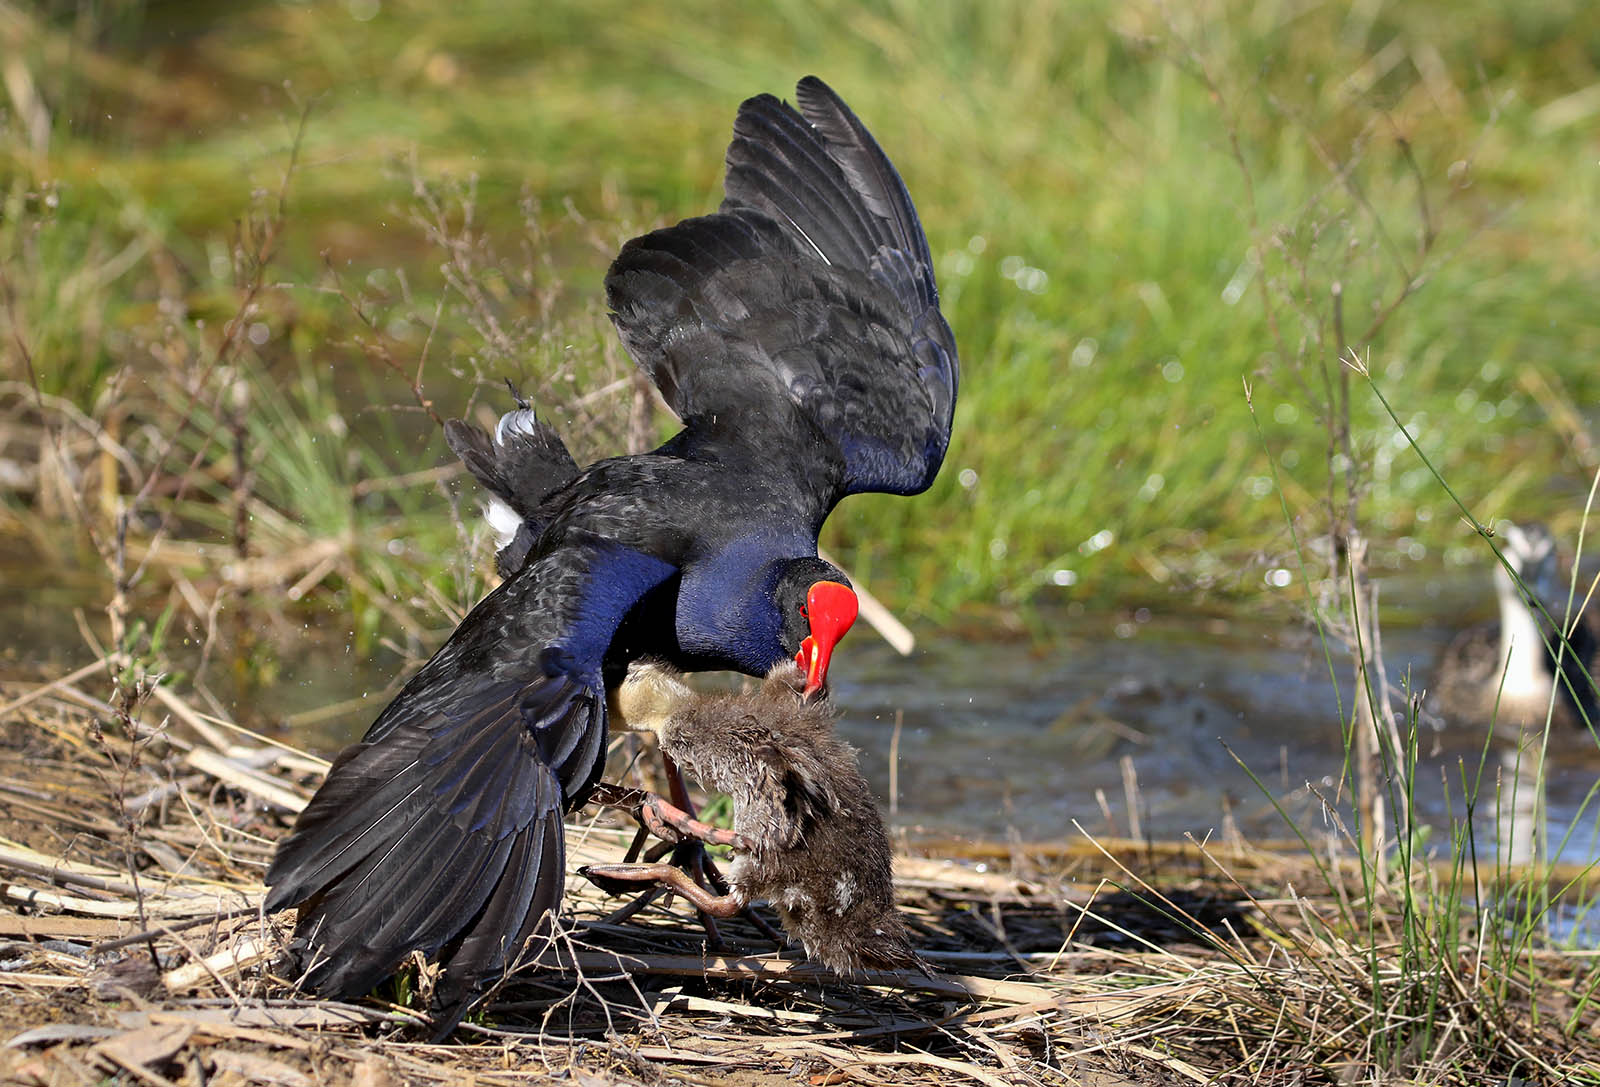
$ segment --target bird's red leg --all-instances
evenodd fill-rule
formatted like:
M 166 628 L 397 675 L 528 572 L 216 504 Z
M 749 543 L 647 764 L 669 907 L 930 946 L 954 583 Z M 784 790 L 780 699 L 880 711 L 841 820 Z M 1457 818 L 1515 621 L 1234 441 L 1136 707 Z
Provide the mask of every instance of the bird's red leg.
M 641 790 L 600 783 L 590 795 L 598 803 L 628 810 L 651 833 L 666 842 L 676 844 L 686 839 L 748 851 L 753 848 L 749 840 L 734 831 L 716 827 L 698 820 L 689 812 L 666 801 L 658 795 Z M 629 851 L 637 856 L 637 845 Z
M 644 854 L 653 865 L 669 852 L 674 856 L 671 865 L 693 873 L 693 879 L 706 895 L 714 890 L 719 899 L 728 896 L 731 889 L 700 843 L 729 846 L 739 851 L 751 851 L 754 845 L 742 835 L 697 820 L 680 772 L 672 760 L 664 755 L 669 785 L 676 804 L 648 791 L 602 782 L 597 784 L 590 796 L 595 802 L 628 810 L 640 823 L 641 830 L 624 857 L 624 864 L 636 862 L 646 829 L 663 841 Z M 662 884 L 619 909 L 605 920 L 613 924 L 633 915 L 655 898 L 663 888 L 677 892 L 679 883 L 673 880 L 670 885 Z M 764 937 L 782 946 L 785 938 L 753 909 L 748 907 L 742 912 Z M 723 915 L 701 910 L 701 919 L 713 947 L 724 946 L 714 918 Z
M 649 794 L 646 790 L 623 786 L 601 780 L 595 784 L 589 795 L 589 800 L 600 805 L 630 810 L 637 808 Z
M 663 758 L 672 804 L 685 813 L 689 819 L 701 826 L 706 825 L 693 818 L 697 813 L 683 780 L 681 771 L 670 756 L 663 754 Z M 727 894 L 727 883 L 703 849 L 699 849 L 696 856 L 688 858 L 698 877 L 721 889 L 719 893 Z M 713 844 L 733 844 L 716 842 L 708 838 L 700 838 Z M 747 842 L 743 848 L 751 848 Z
M 640 822 L 636 833 L 626 852 L 622 863 L 626 866 L 634 865 L 651 831 L 642 815 L 643 804 L 654 795 L 642 790 L 599 781 L 591 793 L 591 800 L 602 805 L 615 807 L 629 811 Z M 659 884 L 639 894 L 626 904 L 601 919 L 603 924 L 620 924 L 636 914 L 668 890 L 665 886 Z M 667 842 L 668 847 L 675 843 Z
M 703 913 L 711 917 L 726 918 L 734 916 L 745 909 L 745 903 L 735 894 L 712 895 L 708 890 L 696 882 L 682 869 L 671 863 L 644 864 L 590 865 L 579 868 L 578 872 L 605 890 L 615 890 L 617 883 L 652 882 L 681 895 Z
M 698 839 L 749 850 L 750 844 L 743 836 L 711 826 L 693 818 L 655 794 L 638 789 L 600 781 L 591 793 L 591 799 L 598 803 L 627 810 L 639 821 L 638 831 L 624 857 L 624 866 L 633 866 L 648 835 L 652 834 L 661 839 L 666 850 L 659 852 L 653 848 L 647 855 L 653 863 L 668 851 L 676 851 L 685 840 Z M 659 882 L 602 919 L 606 924 L 618 924 L 635 915 L 664 893 L 676 888 Z M 711 944 L 720 946 L 721 938 L 711 914 L 700 911 Z M 617 887 L 595 878 L 596 885 L 612 893 L 626 893 L 626 887 Z M 764 935 L 771 935 L 774 931 L 751 913 Z M 722 894 L 727 894 L 729 888 L 724 884 L 719 888 Z M 695 843 L 700 855 L 704 856 L 703 848 Z
M 725 898 L 729 893 L 729 886 L 701 843 L 686 842 L 673 850 L 673 864 L 693 875 L 693 883 L 699 887 L 713 889 Z M 693 818 L 695 809 L 675 760 L 663 752 L 663 759 L 672 802 Z M 726 946 L 713 919 L 719 915 L 700 908 L 699 914 L 701 922 L 707 933 L 709 946 L 715 950 Z M 769 938 L 777 936 L 775 931 L 750 909 L 743 909 L 744 914 Z
M 724 846 L 747 852 L 753 849 L 753 845 L 748 839 L 734 831 L 716 827 L 698 820 L 688 813 L 668 803 L 659 796 L 650 795 L 641 807 L 640 818 L 659 837 L 670 841 L 668 834 L 662 832 L 662 827 L 669 828 L 683 839 L 689 839 L 708 844 Z
M 663 752 L 662 757 L 669 788 L 669 796 L 673 804 L 683 810 L 692 814 L 695 810 L 681 772 L 674 759 Z
M 675 845 L 686 836 L 693 836 L 692 827 L 700 826 L 715 833 L 716 829 L 692 819 L 688 814 L 668 804 L 656 794 L 640 789 L 600 781 L 591 792 L 590 801 L 628 811 L 640 824 L 640 834 L 651 833 L 665 842 Z M 636 858 L 642 843 L 642 837 L 637 837 L 627 853 L 629 862 Z

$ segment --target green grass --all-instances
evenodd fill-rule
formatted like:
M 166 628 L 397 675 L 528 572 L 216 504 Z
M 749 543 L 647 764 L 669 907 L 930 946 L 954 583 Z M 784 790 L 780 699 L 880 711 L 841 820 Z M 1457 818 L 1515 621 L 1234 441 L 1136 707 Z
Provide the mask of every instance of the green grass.
M 359 22 L 346 4 L 261 3 L 215 18 L 181 4 L 61 6 L 53 19 L 7 9 L 7 34 L 52 122 L 43 146 L 14 111 L 4 122 L 2 258 L 44 387 L 101 412 L 113 375 L 150 367 L 142 352 L 173 316 L 223 323 L 239 300 L 229 256 L 233 224 L 280 187 L 302 111 L 308 116 L 278 252 L 259 304 L 273 337 L 239 363 L 275 375 L 312 374 L 379 459 L 359 471 L 401 474 L 448 460 L 440 437 L 414 410 L 385 436 L 374 408 L 415 405 L 406 383 L 361 350 L 374 339 L 330 287 L 370 295 L 393 353 L 410 372 L 428 344 L 424 388 L 443 414 L 459 413 L 508 371 L 557 403 L 622 371 L 597 298 L 608 256 L 630 233 L 714 206 L 729 123 L 738 100 L 817 71 L 846 95 L 898 163 L 923 214 L 965 370 L 947 470 L 926 497 L 852 499 L 835 517 L 824 540 L 897 608 L 938 617 L 964 604 L 1166 597 L 1172 589 L 1254 598 L 1289 547 L 1241 391 L 1247 376 L 1297 509 L 1327 487 L 1320 400 L 1296 386 L 1266 325 L 1257 277 L 1292 294 L 1298 273 L 1281 254 L 1303 253 L 1318 275 L 1340 269 L 1352 326 L 1399 284 L 1397 266 L 1417 253 L 1419 179 L 1438 243 L 1412 270 L 1426 283 L 1371 345 L 1371 365 L 1427 452 L 1482 516 L 1543 517 L 1571 530 L 1584 477 L 1567 418 L 1600 395 L 1600 327 L 1591 316 L 1600 276 L 1591 104 L 1565 97 L 1600 83 L 1600 14 L 1580 3 L 1330 7 L 1230 0 L 1164 17 L 1162 8 L 1017 0 L 991 5 L 718 2 L 555 4 L 522 18 L 476 0 L 446 7 L 396 0 Z M 1468 537 L 1371 398 L 1357 394 L 1356 446 L 1375 463 L 1367 498 L 1373 531 L 1429 562 Z M 446 253 L 415 219 L 410 160 L 424 179 L 475 177 L 475 218 L 502 256 L 475 263 L 496 312 L 530 349 L 500 350 L 439 272 Z M 282 514 L 322 522 L 341 490 L 310 503 L 279 498 Z M 621 424 L 572 437 L 591 454 L 614 451 Z M 417 525 L 439 514 L 429 493 L 392 513 Z M 537 377 L 559 359 L 576 380 L 549 389 Z M 1358 194 L 1335 183 L 1329 162 L 1347 164 Z M 0 364 L 20 376 L 18 350 L 7 341 Z
M 1552 848 L 1546 837 L 1543 798 L 1550 720 L 1511 743 L 1495 722 L 1449 721 L 1454 730 L 1484 726 L 1483 748 L 1476 763 L 1463 759 L 1444 781 L 1448 820 L 1444 835 L 1417 817 L 1415 792 L 1426 730 L 1417 717 L 1423 695 L 1405 675 L 1391 691 L 1358 669 L 1358 697 L 1378 722 L 1397 704 L 1391 728 L 1366 726 L 1355 709 L 1339 708 L 1345 730 L 1344 769 L 1337 789 L 1320 794 L 1326 806 L 1323 826 L 1297 824 L 1251 769 L 1240 764 L 1279 812 L 1329 886 L 1338 887 L 1337 909 L 1297 911 L 1306 931 L 1274 921 L 1267 931 L 1363 1023 L 1359 1057 L 1344 1059 L 1410 1082 L 1473 1082 L 1487 1074 L 1525 1078 L 1530 1082 L 1567 1082 L 1580 1062 L 1567 1059 L 1593 1024 L 1595 972 L 1566 973 L 1575 961 L 1559 953 L 1592 944 L 1595 862 L 1561 865 L 1572 831 Z M 1308 590 L 1305 603 L 1325 646 L 1342 642 L 1349 656 L 1370 656 L 1375 648 L 1361 615 L 1376 604 L 1362 574 L 1352 570 L 1342 605 L 1333 606 Z M 1439 492 L 1453 496 L 1455 488 L 1412 446 Z M 1544 1033 L 1547 1042 L 1530 1046 L 1515 1038 L 1519 1023 Z M 1570 817 L 1573 829 L 1584 823 L 1597 787 Z M 1375 384 L 1371 389 L 1399 430 L 1403 425 Z M 1530 855 L 1516 860 L 1506 853 L 1512 842 L 1524 843 Z M 1495 841 L 1479 841 L 1477 834 L 1488 823 Z M 1553 602 L 1559 627 L 1571 615 Z M 1464 995 L 1472 1002 L 1469 1016 L 1457 1010 Z M 1302 568 L 1314 563 L 1296 541 Z M 1587 523 L 1592 495 L 1579 516 Z M 1505 569 L 1525 591 L 1516 569 Z

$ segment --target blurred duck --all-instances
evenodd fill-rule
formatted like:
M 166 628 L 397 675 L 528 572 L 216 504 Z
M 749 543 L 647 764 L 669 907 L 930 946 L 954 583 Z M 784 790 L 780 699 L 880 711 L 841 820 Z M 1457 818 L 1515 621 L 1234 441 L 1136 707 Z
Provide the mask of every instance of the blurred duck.
M 788 934 L 801 943 L 810 958 L 836 971 L 924 969 L 894 904 L 890 847 L 874 798 L 857 765 L 856 751 L 835 736 L 833 712 L 824 699 L 802 700 L 806 676 L 794 663 L 778 665 L 754 693 L 709 695 L 694 693 L 672 669 L 654 663 L 633 665 L 611 697 L 613 719 L 657 734 L 663 752 L 706 784 L 729 794 L 733 801 L 733 861 L 728 870 L 729 894 L 714 897 L 670 864 L 591 865 L 581 871 L 601 887 L 618 892 L 638 882 L 663 883 L 712 916 L 731 916 L 759 899 L 769 902 L 777 911 Z
M 1600 675 L 1600 636 L 1592 613 L 1584 613 L 1568 637 L 1565 651 L 1550 620 L 1560 623 L 1567 612 L 1568 586 L 1555 540 L 1545 526 L 1507 524 L 1499 536 L 1505 561 L 1518 573 L 1529 595 L 1525 595 L 1500 563 L 1493 570 L 1499 606 L 1499 618 L 1461 631 L 1445 650 L 1434 679 L 1434 707 L 1449 723 L 1496 723 L 1499 728 L 1524 732 L 1542 728 L 1548 712 L 1556 725 L 1584 727 L 1585 719 L 1600 726 L 1600 703 L 1590 676 Z

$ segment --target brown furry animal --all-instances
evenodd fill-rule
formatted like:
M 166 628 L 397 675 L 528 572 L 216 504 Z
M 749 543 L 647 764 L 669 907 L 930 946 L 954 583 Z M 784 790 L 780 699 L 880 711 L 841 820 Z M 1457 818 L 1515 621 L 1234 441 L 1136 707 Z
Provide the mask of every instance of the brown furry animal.
M 591 866 L 583 871 L 605 887 L 616 881 L 661 881 L 713 916 L 730 916 L 763 899 L 776 909 L 787 932 L 803 945 L 809 957 L 837 971 L 923 969 L 894 904 L 890 848 L 874 797 L 859 770 L 855 750 L 834 735 L 834 713 L 824 700 L 803 701 L 799 694 L 806 676 L 792 663 L 776 667 L 757 691 L 747 694 L 697 695 L 674 672 L 656 664 L 634 665 L 612 696 L 613 719 L 658 734 L 662 751 L 707 784 L 732 796 L 735 858 L 728 872 L 729 895 L 714 897 L 668 864 Z

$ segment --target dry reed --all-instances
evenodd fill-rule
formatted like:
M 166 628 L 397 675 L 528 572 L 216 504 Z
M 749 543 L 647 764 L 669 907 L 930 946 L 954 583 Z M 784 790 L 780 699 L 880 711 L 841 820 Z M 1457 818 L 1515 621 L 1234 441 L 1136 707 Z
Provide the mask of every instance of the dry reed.
M 615 905 L 575 876 L 569 882 L 569 923 L 535 965 L 512 975 L 450 1045 L 426 1045 L 426 966 L 356 1006 L 306 998 L 284 972 L 288 918 L 261 916 L 262 873 L 275 843 L 327 764 L 208 714 L 158 685 L 159 724 L 130 723 L 80 685 L 95 675 L 84 669 L 49 683 L 9 684 L 0 696 L 0 1034 L 0 1075 L 22 1083 L 352 1083 L 537 1081 L 556 1077 L 580 1084 L 761 1083 L 802 1074 L 811 1083 L 1143 1084 L 1157 1083 L 1448 1082 L 1567 1082 L 1600 1067 L 1589 997 L 1592 955 L 1528 951 L 1516 970 L 1493 970 L 1484 958 L 1444 959 L 1430 1047 L 1400 1054 L 1384 1046 L 1409 1004 L 1371 1000 L 1375 979 L 1391 994 L 1429 981 L 1381 964 L 1393 903 L 1384 898 L 1360 911 L 1374 923 L 1357 932 L 1340 925 L 1346 868 L 1247 846 L 1086 841 L 960 862 L 906 854 L 897 860 L 901 900 L 918 944 L 942 974 L 837 978 L 781 953 L 740 921 L 723 929 L 735 950 L 712 954 L 690 916 L 656 902 L 622 924 L 605 920 Z M 579 812 L 569 829 L 571 865 L 617 857 L 631 832 Z

